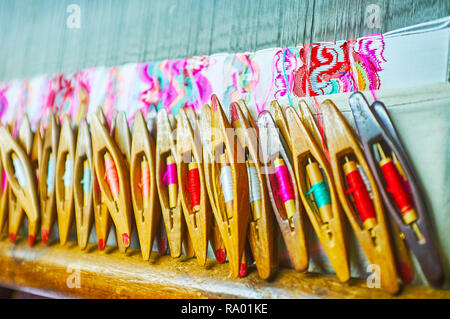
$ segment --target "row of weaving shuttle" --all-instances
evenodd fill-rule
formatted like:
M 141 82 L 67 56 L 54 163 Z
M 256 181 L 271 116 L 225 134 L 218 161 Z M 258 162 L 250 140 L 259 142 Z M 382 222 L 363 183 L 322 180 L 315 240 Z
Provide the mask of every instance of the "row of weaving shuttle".
M 203 106 L 198 115 L 190 108 L 180 109 L 176 119 L 164 109 L 145 120 L 140 110 L 135 113 L 131 136 L 125 113 L 116 113 L 109 127 L 101 108 L 75 129 L 66 115 L 61 122 L 53 113 L 48 117 L 47 126 L 43 133 L 41 128 L 33 135 L 26 115 L 19 128 L 17 141 L 13 137 L 13 131 L 6 126 L 0 128 L 2 164 L 0 174 L 5 171 L 8 182 L 3 181 L 0 196 L 0 229 L 4 228 L 8 213 L 10 239 L 14 242 L 24 211 L 28 218 L 28 231 L 30 246 L 35 242 L 40 218 L 42 242 L 47 242 L 57 216 L 61 244 L 65 243 L 75 216 L 78 244 L 81 249 L 86 248 L 94 217 L 99 250 L 104 250 L 112 222 L 115 227 L 119 251 L 125 252 L 131 241 L 132 221 L 136 225 L 142 257 L 148 261 L 156 237 L 160 253 L 167 244 L 172 258 L 180 257 L 183 247 L 186 257 L 196 256 L 200 265 L 205 265 L 209 241 L 219 263 L 223 262 L 227 255 L 233 278 L 245 276 L 249 259 L 245 247 L 248 242 L 259 276 L 264 279 L 270 278 L 278 266 L 278 228 L 281 232 L 292 266 L 298 271 L 307 272 L 309 263 L 306 222 L 308 218 L 340 281 L 350 280 L 350 273 L 344 228 L 344 216 L 346 216 L 369 262 L 380 267 L 381 286 L 392 294 L 399 290 L 395 257 L 399 253 L 411 265 L 403 240 L 395 240 L 396 245 L 391 245 L 390 228 L 382 202 L 390 200 L 378 175 L 371 175 L 376 168 L 369 165 L 353 132 L 331 100 L 322 102 L 325 143 L 307 104 L 301 100 L 297 110 L 293 107 L 283 108 L 275 101 L 254 120 L 243 100 L 230 104 L 230 122 L 214 94 L 210 105 Z M 363 171 L 370 189 L 373 213 L 367 221 L 356 208 L 355 199 L 349 193 L 346 175 L 357 166 Z M 395 236 L 411 232 L 400 225 L 397 219 Z M 424 216 L 420 215 L 421 229 L 428 240 L 428 226 L 423 224 Z M 24 170 L 24 179 L 17 174 L 17 159 Z M 438 287 L 442 279 L 429 279 L 430 283 Z M 438 254 L 432 249 L 434 263 L 440 263 Z M 401 153 L 402 166 L 410 165 Z M 408 168 L 408 179 L 415 179 Z

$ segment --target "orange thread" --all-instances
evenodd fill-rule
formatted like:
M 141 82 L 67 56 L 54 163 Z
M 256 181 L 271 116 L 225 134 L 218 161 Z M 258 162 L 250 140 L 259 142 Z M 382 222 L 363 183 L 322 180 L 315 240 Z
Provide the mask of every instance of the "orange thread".
M 119 193 L 119 182 L 117 170 L 114 161 L 109 154 L 110 153 L 106 153 L 104 157 L 105 161 L 105 170 L 106 176 L 105 176 L 110 188 L 112 193 L 114 197 L 117 197 Z

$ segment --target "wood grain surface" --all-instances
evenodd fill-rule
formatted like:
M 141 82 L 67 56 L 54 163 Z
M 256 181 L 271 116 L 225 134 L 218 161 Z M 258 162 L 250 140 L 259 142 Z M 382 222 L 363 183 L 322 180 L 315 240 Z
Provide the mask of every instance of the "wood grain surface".
M 220 264 L 208 258 L 206 269 L 199 267 L 196 259 L 173 259 L 169 256 L 159 257 L 154 251 L 149 261 L 143 261 L 138 250 L 128 249 L 126 256 L 114 248 L 108 247 L 102 253 L 92 244 L 88 244 L 86 251 L 80 251 L 75 242 L 70 242 L 65 246 L 60 246 L 55 240 L 48 246 L 38 243 L 34 248 L 29 248 L 25 239 L 20 240 L 15 244 L 10 243 L 4 236 L 0 242 L 0 285 L 44 296 L 54 297 L 93 298 L 391 298 L 392 296 L 376 288 L 369 289 L 362 280 L 352 279 L 347 283 L 342 283 L 334 276 L 326 275 L 302 274 L 286 269 L 280 270 L 271 282 L 259 279 L 256 268 L 249 268 L 249 276 L 238 279 L 231 279 L 228 264 Z M 430 288 L 407 286 L 396 298 L 450 298 L 450 290 L 434 290 Z M 79 288 L 68 288 L 77 283 L 74 279 L 77 271 L 79 275 Z

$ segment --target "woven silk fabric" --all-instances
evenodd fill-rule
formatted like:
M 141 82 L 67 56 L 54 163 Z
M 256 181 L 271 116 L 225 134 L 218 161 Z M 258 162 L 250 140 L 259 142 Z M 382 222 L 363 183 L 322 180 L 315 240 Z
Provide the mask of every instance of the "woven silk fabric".
M 20 122 L 24 114 L 27 113 L 35 130 L 40 120 L 45 120 L 51 109 L 61 118 L 66 114 L 70 115 L 76 125 L 100 106 L 104 109 L 107 119 L 112 117 L 114 109 L 125 111 L 131 123 L 137 109 L 142 110 L 145 116 L 150 108 L 165 108 L 175 115 L 181 107 L 190 107 L 197 111 L 203 104 L 209 103 L 212 92 L 217 95 L 226 109 L 232 101 L 243 99 L 252 110 L 259 113 L 273 99 L 284 100 L 291 105 L 296 98 L 381 88 L 379 72 L 383 70 L 384 57 L 383 52 L 385 45 L 381 33 L 345 41 L 314 43 L 301 46 L 279 49 L 269 49 L 250 53 L 222 54 L 130 64 L 120 66 L 87 68 L 71 74 L 46 75 L 24 80 L 0 83 L 0 118 L 3 123 Z

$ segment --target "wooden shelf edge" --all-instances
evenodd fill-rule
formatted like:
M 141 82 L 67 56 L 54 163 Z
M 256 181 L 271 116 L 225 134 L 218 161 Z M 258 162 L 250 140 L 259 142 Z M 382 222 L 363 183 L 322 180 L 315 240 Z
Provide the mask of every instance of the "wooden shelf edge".
M 159 257 L 155 251 L 149 261 L 143 261 L 138 250 L 129 250 L 125 256 L 110 246 L 101 252 L 91 243 L 85 251 L 80 250 L 74 242 L 68 243 L 64 247 L 55 242 L 49 246 L 40 243 L 31 249 L 24 240 L 14 244 L 2 239 L 0 243 L 0 285 L 49 297 L 90 298 L 261 298 L 419 298 L 450 298 L 450 290 L 436 290 L 426 287 L 406 287 L 397 296 L 392 296 L 379 289 L 366 287 L 364 281 L 355 279 L 343 284 L 334 276 L 314 274 L 301 274 L 289 269 L 281 269 L 271 281 L 260 280 L 255 268 L 250 268 L 250 273 L 246 278 L 232 279 L 227 264 L 219 264 L 212 260 L 208 260 L 206 267 L 198 266 L 196 259 L 174 259 L 169 256 Z

